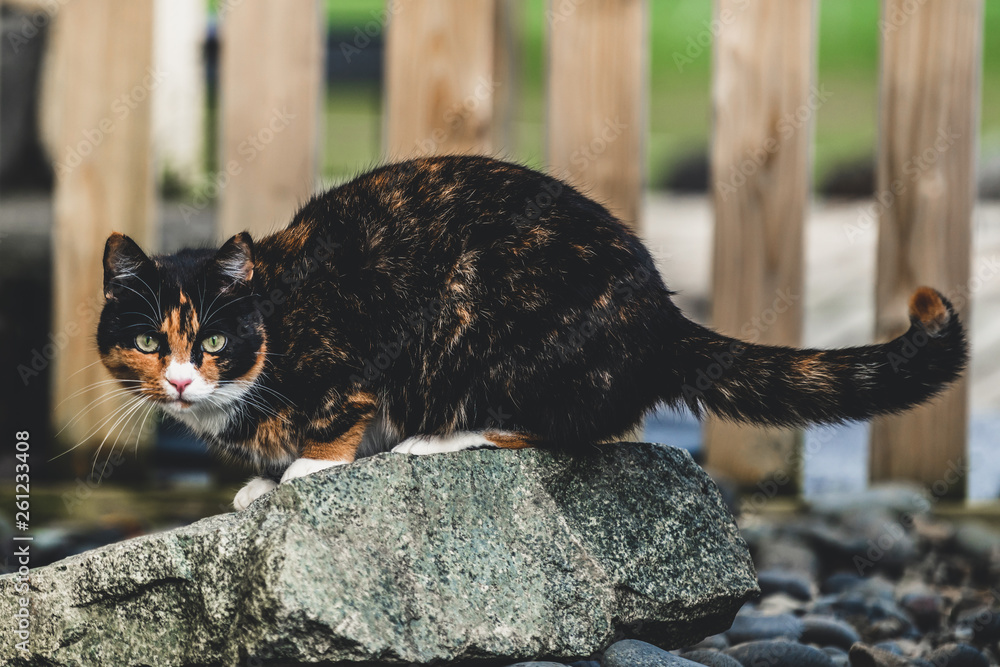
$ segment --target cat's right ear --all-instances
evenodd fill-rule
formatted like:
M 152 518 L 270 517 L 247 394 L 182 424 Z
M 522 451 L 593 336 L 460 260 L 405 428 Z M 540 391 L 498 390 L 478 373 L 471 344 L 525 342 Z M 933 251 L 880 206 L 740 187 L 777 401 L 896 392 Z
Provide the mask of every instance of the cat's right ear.
M 104 290 L 105 298 L 109 299 L 114 297 L 117 291 L 116 286 L 121 284 L 125 278 L 138 275 L 140 271 L 150 263 L 149 259 L 137 244 L 129 237 L 118 232 L 113 232 L 106 242 L 103 261 L 104 273 Z

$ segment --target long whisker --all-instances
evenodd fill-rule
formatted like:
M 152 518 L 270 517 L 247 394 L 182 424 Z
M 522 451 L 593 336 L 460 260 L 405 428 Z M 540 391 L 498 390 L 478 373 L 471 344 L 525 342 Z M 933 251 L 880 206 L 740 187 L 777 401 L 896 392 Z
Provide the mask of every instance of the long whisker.
M 83 437 L 77 444 L 49 460 L 50 462 L 67 454 L 73 451 L 88 441 L 92 435 L 96 433 L 113 419 L 114 419 L 125 410 L 130 409 L 134 403 L 145 400 L 145 397 L 140 396 L 133 399 L 117 409 L 108 416 L 101 420 L 101 422 Z
M 141 438 L 144 431 L 146 420 L 150 414 L 156 406 L 155 402 L 150 404 L 145 413 L 139 428 L 139 431 L 136 438 L 135 447 L 136 454 L 138 454 L 138 450 L 139 442 Z
M 60 435 L 68 428 L 79 421 L 83 416 L 90 413 L 100 405 L 112 399 L 125 395 L 134 393 L 134 388 L 122 388 L 106 394 L 103 394 L 86 405 L 68 422 L 55 434 L 56 438 Z
M 80 373 L 88 369 L 97 364 L 101 363 L 100 358 L 98 360 L 84 366 L 75 372 L 70 375 L 67 379 L 71 379 Z
M 109 380 L 105 380 L 97 381 L 78 390 L 65 398 L 57 404 L 57 408 L 67 401 L 91 390 L 109 384 L 117 384 L 125 382 L 136 383 L 142 383 L 142 380 L 124 380 L 113 379 Z
M 124 412 L 108 430 L 107 434 L 102 440 L 95 453 L 94 462 L 92 466 L 91 476 L 92 478 L 96 468 L 96 464 L 103 446 L 110 436 L 123 420 L 130 419 L 137 411 L 143 407 L 141 403 L 133 403 L 128 410 Z M 114 450 L 114 445 L 112 445 L 110 453 L 100 476 L 98 482 L 102 480 L 107 467 L 108 462 L 113 454 Z M 116 445 L 121 433 L 119 430 L 119 434 L 115 441 Z

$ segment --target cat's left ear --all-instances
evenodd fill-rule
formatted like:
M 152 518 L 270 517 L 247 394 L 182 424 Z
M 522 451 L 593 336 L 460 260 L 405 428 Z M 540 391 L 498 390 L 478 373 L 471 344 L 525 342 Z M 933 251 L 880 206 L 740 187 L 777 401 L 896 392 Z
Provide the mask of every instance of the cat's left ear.
M 225 289 L 229 289 L 242 284 L 248 284 L 252 281 L 254 269 L 253 250 L 253 244 L 251 236 L 246 232 L 241 232 L 227 241 L 215 255 L 215 261 L 221 277 L 226 284 Z

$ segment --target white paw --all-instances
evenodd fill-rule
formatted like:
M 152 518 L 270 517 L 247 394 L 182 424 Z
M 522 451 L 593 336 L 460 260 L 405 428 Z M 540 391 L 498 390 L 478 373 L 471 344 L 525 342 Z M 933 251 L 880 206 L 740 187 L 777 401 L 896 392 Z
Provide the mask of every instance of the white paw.
M 445 436 L 423 435 L 410 437 L 393 448 L 391 452 L 415 455 L 424 455 L 462 451 L 467 449 L 484 447 L 495 448 L 495 444 L 479 433 L 469 432 L 456 432 Z
M 305 476 L 331 467 L 345 464 L 349 461 L 334 461 L 305 458 L 299 458 L 294 461 L 285 471 L 281 478 L 281 483 L 284 483 L 292 479 Z
M 254 500 L 276 488 L 277 484 L 268 478 L 257 477 L 250 480 L 236 495 L 233 502 L 233 506 L 237 511 L 241 511 L 247 508 Z

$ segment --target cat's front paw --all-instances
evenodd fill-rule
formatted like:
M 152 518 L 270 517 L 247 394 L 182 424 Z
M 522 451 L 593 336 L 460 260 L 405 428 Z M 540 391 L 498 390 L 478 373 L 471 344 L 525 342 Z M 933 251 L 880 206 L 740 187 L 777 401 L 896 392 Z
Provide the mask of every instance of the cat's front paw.
M 277 484 L 272 480 L 260 477 L 257 477 L 250 480 L 236 495 L 233 502 L 233 506 L 237 511 L 241 511 L 247 508 L 254 500 L 276 488 Z
M 419 435 L 408 438 L 393 448 L 391 452 L 414 455 L 426 455 L 461 451 L 469 449 L 496 448 L 495 444 L 480 433 L 472 432 L 456 432 L 451 434 L 442 436 L 430 435 Z
M 349 461 L 335 461 L 305 458 L 304 457 L 295 460 L 285 471 L 281 478 L 281 483 L 284 483 L 291 479 L 302 477 L 327 468 L 339 465 L 345 465 Z

